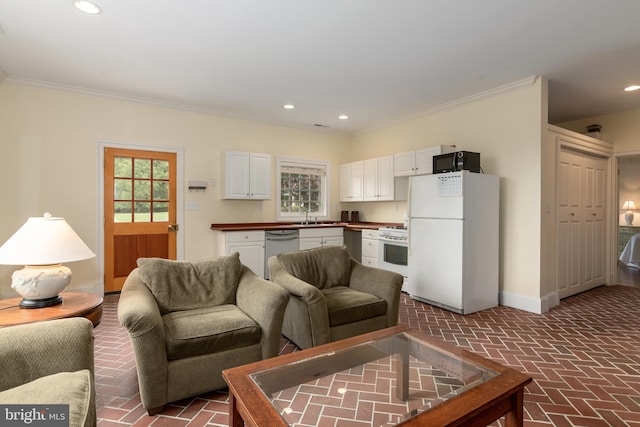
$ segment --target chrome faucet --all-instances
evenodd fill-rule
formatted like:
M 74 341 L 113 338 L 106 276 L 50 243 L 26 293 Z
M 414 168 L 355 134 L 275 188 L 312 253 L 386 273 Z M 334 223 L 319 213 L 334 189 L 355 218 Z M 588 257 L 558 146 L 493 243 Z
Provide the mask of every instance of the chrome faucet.
M 309 223 L 309 217 L 310 209 L 307 209 L 305 212 L 305 223 L 303 224 L 308 225 Z

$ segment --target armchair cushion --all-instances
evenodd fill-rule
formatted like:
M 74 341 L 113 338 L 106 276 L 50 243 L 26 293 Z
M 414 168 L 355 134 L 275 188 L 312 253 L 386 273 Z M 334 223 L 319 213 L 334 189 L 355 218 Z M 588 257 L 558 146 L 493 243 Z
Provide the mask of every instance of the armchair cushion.
M 359 321 L 379 316 L 384 316 L 387 311 L 387 302 L 371 294 L 355 290 L 348 287 L 340 286 L 336 286 L 329 289 L 323 290 L 329 315 L 329 322 L 331 327 Z
M 351 272 L 350 255 L 343 247 L 336 246 L 334 247 L 323 247 L 277 255 L 277 258 L 285 269 L 295 277 L 320 289 L 326 289 L 335 286 L 348 286 Z
M 253 320 L 235 305 L 226 304 L 221 306 L 174 312 L 166 314 L 162 317 L 165 328 L 168 360 L 173 360 L 225 351 L 231 349 L 259 344 L 261 336 L 261 328 Z
M 69 426 L 83 426 L 91 422 L 91 416 L 95 417 L 95 404 L 92 391 L 92 378 L 91 373 L 87 368 L 73 372 L 63 372 L 42 377 L 16 387 L 0 392 L 0 401 L 4 404 L 45 405 L 56 404 L 69 404 Z
M 161 314 L 177 311 L 212 307 L 224 304 L 234 304 L 238 283 L 243 268 L 237 252 L 233 254 L 208 260 L 191 262 L 170 260 L 157 258 L 138 258 L 139 274 L 141 279 L 151 291 L 157 301 Z

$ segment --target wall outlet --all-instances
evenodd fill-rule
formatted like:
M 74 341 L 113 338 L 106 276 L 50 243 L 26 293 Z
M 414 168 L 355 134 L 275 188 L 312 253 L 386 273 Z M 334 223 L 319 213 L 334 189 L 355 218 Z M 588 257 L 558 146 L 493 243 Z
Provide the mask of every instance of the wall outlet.
M 211 187 L 215 187 L 216 185 L 216 178 L 211 178 Z

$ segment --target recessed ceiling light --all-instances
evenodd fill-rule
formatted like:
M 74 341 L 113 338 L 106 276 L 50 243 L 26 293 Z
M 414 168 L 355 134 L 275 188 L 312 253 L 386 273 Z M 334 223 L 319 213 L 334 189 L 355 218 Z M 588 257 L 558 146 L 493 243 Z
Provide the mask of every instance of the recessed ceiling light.
M 103 11 L 102 10 L 98 5 L 90 1 L 86 0 L 74 0 L 73 3 L 75 7 L 83 12 L 90 14 L 99 14 Z
M 345 120 L 349 118 L 349 116 L 347 115 L 341 115 L 337 117 L 340 118 L 338 119 Z
M 283 108 L 288 109 L 294 109 L 295 107 L 295 106 L 291 104 L 287 104 L 283 106 Z
M 630 91 L 634 91 L 640 89 L 640 85 L 631 85 L 629 86 L 624 88 L 624 90 L 629 92 Z

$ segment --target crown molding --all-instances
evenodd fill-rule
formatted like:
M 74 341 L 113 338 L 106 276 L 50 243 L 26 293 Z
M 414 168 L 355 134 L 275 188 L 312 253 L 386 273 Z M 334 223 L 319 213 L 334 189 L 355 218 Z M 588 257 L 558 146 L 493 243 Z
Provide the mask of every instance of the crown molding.
M 50 89 L 76 93 L 125 101 L 163 107 L 229 118 L 239 120 L 248 121 L 314 132 L 319 132 L 330 133 L 340 135 L 348 135 L 348 132 L 333 129 L 319 128 L 310 129 L 310 126 L 300 125 L 296 125 L 270 120 L 248 117 L 222 110 L 212 108 L 174 102 L 153 98 L 124 94 L 124 93 L 101 90 L 45 81 L 18 77 L 7 77 L 5 81 L 13 83 Z M 0 68 L 0 84 L 2 81 L 2 71 Z
M 491 97 L 501 93 L 507 92 L 519 88 L 533 86 L 541 76 L 531 76 L 526 78 L 471 95 L 429 108 L 389 122 L 354 133 L 357 134 L 364 134 L 386 127 L 394 125 L 421 117 L 427 116 L 456 106 Z

